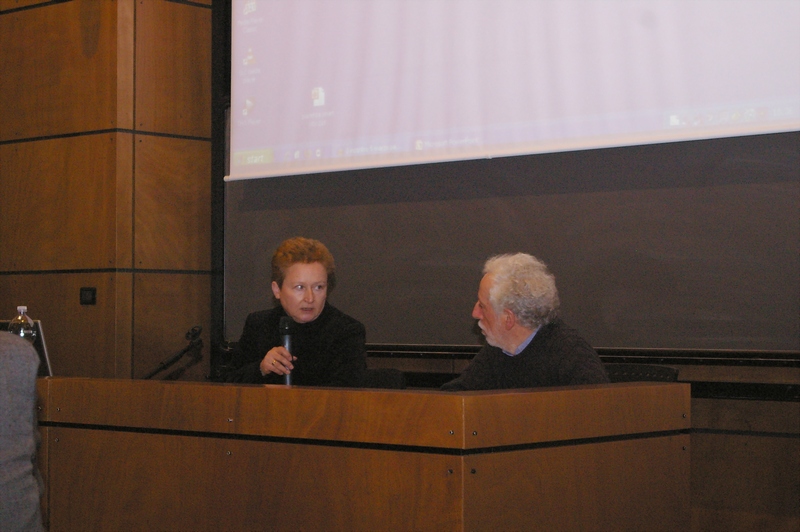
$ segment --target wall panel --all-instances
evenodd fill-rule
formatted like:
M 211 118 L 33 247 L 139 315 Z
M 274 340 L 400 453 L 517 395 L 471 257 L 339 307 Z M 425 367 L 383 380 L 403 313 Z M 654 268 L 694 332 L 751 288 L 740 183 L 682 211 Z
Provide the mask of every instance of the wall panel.
M 116 147 L 115 177 L 116 189 L 115 197 L 116 201 L 115 210 L 116 222 L 115 245 L 115 268 L 133 268 L 133 233 L 134 221 L 133 210 L 134 206 L 133 185 L 133 179 L 134 135 L 120 132 L 117 136 Z
M 134 36 L 135 6 L 136 0 L 117 0 L 116 65 L 116 127 L 129 130 L 134 128 Z
M 796 498 L 800 491 L 800 439 L 787 437 L 771 437 L 755 434 L 711 434 L 692 434 L 692 508 L 693 530 L 797 530 L 800 525 L 800 501 Z
M 16 305 L 27 305 L 32 318 L 41 320 L 54 374 L 64 376 L 117 377 L 115 357 L 116 323 L 130 321 L 130 305 L 126 306 L 124 299 L 125 289 L 117 290 L 116 275 L 112 273 L 80 273 L 0 275 L 0 301 L 4 305 L 0 310 L 0 317 L 7 319 L 14 318 Z M 97 291 L 97 305 L 80 305 L 79 295 L 81 287 L 95 287 Z
M 115 265 L 117 223 L 115 170 L 117 162 L 117 134 L 101 134 L 0 145 L 0 237 L 4 250 L 0 256 L 0 271 L 54 270 L 108 268 Z M 127 230 L 123 225 L 120 232 L 124 234 Z
M 800 367 L 744 367 L 713 365 L 685 365 L 679 367 L 679 381 L 706 382 L 753 383 L 800 384 Z
M 174 274 L 140 273 L 134 275 L 134 303 L 132 375 L 139 379 L 188 345 L 185 334 L 196 324 L 202 327 L 204 344 L 201 363 L 194 365 L 181 376 L 182 380 L 203 380 L 209 371 L 209 362 L 210 296 L 210 274 Z M 185 356 L 180 362 L 153 378 L 164 379 L 171 371 L 180 369 L 192 360 Z
M 692 402 L 692 425 L 697 432 L 692 435 L 692 486 L 693 530 L 797 530 L 800 526 L 800 425 L 800 403 L 791 402 L 694 398 Z
M 136 129 L 152 132 L 175 134 L 211 138 L 211 10 L 179 3 L 150 0 L 140 0 L 136 7 Z
M 73 1 L 12 12 L 0 17 L 0 85 L 0 141 L 105 129 L 117 127 L 116 109 L 117 67 L 117 2 Z
M 113 359 L 115 378 L 128 378 L 132 376 L 133 339 L 133 274 L 117 271 L 114 277 L 115 279 L 114 287 L 116 291 L 115 296 L 113 352 L 106 353 L 106 357 Z
M 589 530 L 689 530 L 688 512 L 680 510 L 688 507 L 690 494 L 685 479 L 689 477 L 690 455 L 688 434 L 667 437 L 521 450 L 513 453 L 479 454 L 466 457 L 464 478 L 466 495 L 464 503 L 465 521 L 475 525 L 470 530 L 527 530 L 525 523 L 537 522 L 537 530 L 566 531 Z M 536 504 L 525 503 L 532 491 L 537 494 Z M 640 508 L 638 512 L 631 512 L 631 508 Z M 593 523 L 587 530 L 586 523 Z
M 722 399 L 694 398 L 692 402 L 693 427 L 700 429 L 709 429 L 733 431 L 751 431 L 764 433 L 787 434 L 794 434 L 800 437 L 800 403 L 794 402 Z
M 316 530 L 323 521 L 330 530 L 374 530 L 374 523 L 383 522 L 387 530 L 403 529 L 397 523 L 414 523 L 413 530 L 454 530 L 461 517 L 455 495 L 461 486 L 456 477 L 443 473 L 459 461 L 458 457 L 419 453 L 396 453 L 379 450 L 297 445 L 285 443 L 98 431 L 58 427 L 50 429 L 52 528 L 56 530 L 136 530 L 153 528 L 152 519 L 158 519 L 156 528 L 166 530 L 211 530 L 286 529 L 289 522 L 298 530 Z M 404 513 L 412 499 L 418 514 Z M 313 505 L 296 503 L 305 500 L 316 501 Z M 375 500 L 387 501 L 386 505 L 374 505 Z M 350 471 L 350 475 L 336 474 L 341 470 Z M 410 472 L 419 471 L 415 479 Z
M 185 346 L 184 332 L 195 324 L 209 331 L 209 275 L 195 272 L 210 270 L 210 141 L 192 141 L 174 136 L 210 137 L 210 2 L 174 2 L 143 0 L 40 2 L 33 0 L 0 0 L 0 271 L 0 317 L 13 317 L 16 304 L 27 304 L 35 318 L 42 319 L 57 375 L 125 378 Z M 98 305 L 81 307 L 77 297 L 81 286 L 97 287 Z M 165 278 L 136 275 L 136 268 L 193 272 Z M 138 126 L 146 134 L 137 141 L 131 131 Z M 139 28 L 139 48 L 135 48 L 134 28 Z M 197 371 L 192 378 L 203 379 L 205 371 Z
M 137 268 L 206 270 L 210 269 L 211 201 L 210 160 L 211 142 L 140 135 L 136 137 L 135 192 L 135 264 Z

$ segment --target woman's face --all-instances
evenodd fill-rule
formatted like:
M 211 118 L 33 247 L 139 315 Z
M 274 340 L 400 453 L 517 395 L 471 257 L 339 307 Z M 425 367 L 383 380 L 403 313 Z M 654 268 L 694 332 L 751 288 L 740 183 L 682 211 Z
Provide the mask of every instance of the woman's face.
M 316 319 L 323 310 L 327 296 L 327 273 L 325 267 L 319 262 L 312 263 L 294 263 L 286 270 L 282 286 L 273 281 L 272 288 L 275 298 L 279 300 L 286 313 L 297 323 L 308 323 Z

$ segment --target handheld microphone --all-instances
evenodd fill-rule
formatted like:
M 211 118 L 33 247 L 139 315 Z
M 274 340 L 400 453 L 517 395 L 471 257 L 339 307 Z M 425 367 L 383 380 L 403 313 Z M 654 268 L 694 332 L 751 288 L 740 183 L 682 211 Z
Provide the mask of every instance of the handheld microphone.
M 291 339 L 290 330 L 291 318 L 288 316 L 284 316 L 280 318 L 279 327 L 280 334 L 282 338 L 282 344 L 285 349 L 291 354 Z M 291 385 L 291 374 L 287 373 L 285 376 L 285 385 Z

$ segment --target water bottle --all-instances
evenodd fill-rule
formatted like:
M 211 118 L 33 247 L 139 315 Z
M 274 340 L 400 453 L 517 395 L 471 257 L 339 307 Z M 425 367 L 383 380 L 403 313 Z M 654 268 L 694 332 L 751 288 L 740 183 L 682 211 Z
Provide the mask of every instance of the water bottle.
M 33 321 L 27 314 L 27 306 L 18 306 L 17 309 L 18 315 L 8 324 L 8 331 L 14 334 L 26 339 L 32 343 L 36 340 L 36 332 Z

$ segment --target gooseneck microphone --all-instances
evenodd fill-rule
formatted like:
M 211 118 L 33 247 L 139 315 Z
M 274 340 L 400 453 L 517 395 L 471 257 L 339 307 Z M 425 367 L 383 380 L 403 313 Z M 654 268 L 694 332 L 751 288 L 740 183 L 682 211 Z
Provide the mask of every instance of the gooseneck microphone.
M 279 329 L 282 340 L 282 344 L 285 349 L 291 354 L 291 337 L 290 330 L 291 318 L 288 316 L 284 316 L 280 318 Z M 285 376 L 285 385 L 291 385 L 291 374 L 287 373 Z

